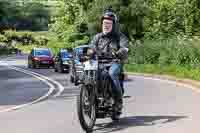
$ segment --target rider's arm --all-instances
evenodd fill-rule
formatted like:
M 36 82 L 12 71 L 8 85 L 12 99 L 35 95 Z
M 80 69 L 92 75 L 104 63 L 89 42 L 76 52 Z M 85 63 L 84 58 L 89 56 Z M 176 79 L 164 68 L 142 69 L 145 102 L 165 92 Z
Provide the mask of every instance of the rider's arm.
M 120 48 L 117 52 L 118 55 L 124 59 L 126 59 L 128 55 L 128 49 L 129 51 L 128 46 L 129 42 L 127 37 L 123 34 L 121 32 L 120 37 L 120 41 L 119 42 Z
M 93 54 L 99 52 L 98 49 L 98 45 L 100 38 L 104 35 L 101 33 L 99 33 L 95 35 L 89 45 L 90 49 L 91 48 L 93 52 Z
M 98 42 L 102 35 L 101 33 L 97 34 L 96 34 L 91 41 L 89 45 L 89 47 L 96 51 L 96 50 L 98 43 Z

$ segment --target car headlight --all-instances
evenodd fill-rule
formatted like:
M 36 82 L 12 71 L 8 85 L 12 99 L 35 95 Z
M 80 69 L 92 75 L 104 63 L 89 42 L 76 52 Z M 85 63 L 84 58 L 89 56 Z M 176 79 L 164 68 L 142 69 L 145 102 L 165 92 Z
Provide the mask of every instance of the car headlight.
M 69 63 L 69 61 L 64 61 L 63 64 L 68 65 Z
M 72 60 L 67 61 L 71 64 L 72 64 Z

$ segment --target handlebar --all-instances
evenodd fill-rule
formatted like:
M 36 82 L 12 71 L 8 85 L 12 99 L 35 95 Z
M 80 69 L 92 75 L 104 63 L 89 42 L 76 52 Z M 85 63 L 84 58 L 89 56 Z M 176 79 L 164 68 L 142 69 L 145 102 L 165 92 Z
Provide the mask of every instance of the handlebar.
M 96 51 L 97 52 L 90 52 L 86 54 L 86 55 L 82 57 L 82 61 L 91 60 L 89 59 L 94 59 L 98 60 L 99 63 L 106 63 L 115 62 L 119 62 L 120 60 L 121 59 L 117 58 L 117 56 L 110 53 L 104 53 Z
M 103 56 L 101 56 L 97 55 L 96 57 L 98 58 L 96 58 L 99 62 L 100 63 L 107 63 L 114 62 L 118 62 L 121 60 L 115 57 Z

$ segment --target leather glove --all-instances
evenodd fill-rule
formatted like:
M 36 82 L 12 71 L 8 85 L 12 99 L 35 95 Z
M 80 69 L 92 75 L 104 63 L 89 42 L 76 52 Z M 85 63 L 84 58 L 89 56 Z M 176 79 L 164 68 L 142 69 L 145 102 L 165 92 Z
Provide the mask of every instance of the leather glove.
M 87 51 L 87 55 L 91 56 L 92 55 L 94 54 L 94 50 L 92 49 L 88 49 Z

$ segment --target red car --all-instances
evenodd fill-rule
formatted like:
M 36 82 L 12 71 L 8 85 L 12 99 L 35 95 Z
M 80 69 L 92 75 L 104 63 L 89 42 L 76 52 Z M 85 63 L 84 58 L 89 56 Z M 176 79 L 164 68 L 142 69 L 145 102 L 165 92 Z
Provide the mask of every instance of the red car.
M 53 55 L 51 49 L 47 48 L 33 48 L 30 53 L 28 57 L 28 68 L 40 68 L 40 66 L 45 66 L 49 68 L 52 66 L 53 68 L 54 64 Z

